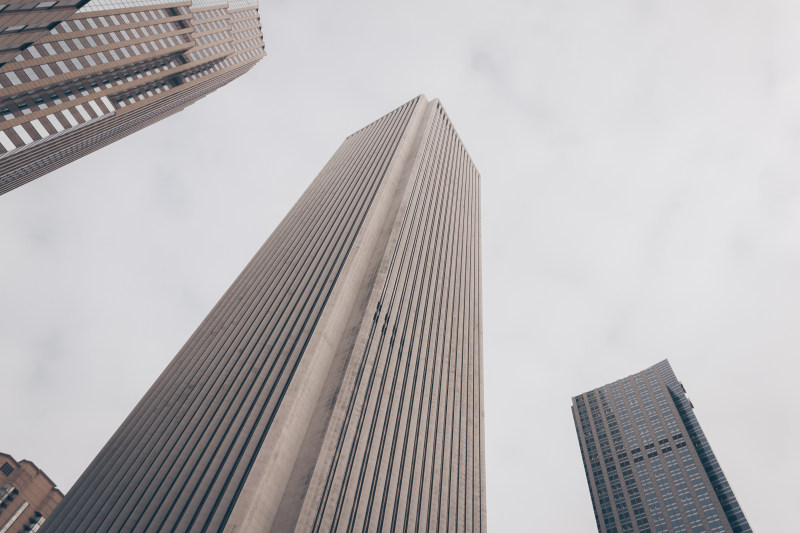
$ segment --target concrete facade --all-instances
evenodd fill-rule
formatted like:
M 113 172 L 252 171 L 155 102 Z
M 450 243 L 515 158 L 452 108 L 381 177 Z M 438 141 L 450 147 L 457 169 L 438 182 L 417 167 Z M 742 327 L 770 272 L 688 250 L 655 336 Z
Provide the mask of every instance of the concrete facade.
M 602 533 L 633 531 L 644 533 L 673 532 L 748 533 L 752 531 L 697 421 L 683 385 L 678 381 L 668 362 L 665 360 L 641 372 L 573 398 L 572 409 L 598 529 Z
M 10 455 L 0 452 L 0 533 L 23 533 L 29 531 L 38 531 L 62 499 L 63 495 L 50 478 L 32 462 L 27 460 L 17 461 Z
M 58 2 L 46 10 L 36 9 L 30 13 L 14 10 L 14 17 L 29 17 L 59 14 L 43 34 L 21 31 L 5 34 L 0 26 L 0 53 L 4 38 L 26 32 L 29 38 L 7 63 L 0 66 L 0 195 L 175 113 L 246 72 L 265 55 L 257 2 L 249 0 L 203 0 L 168 2 L 164 0 L 93 0 L 88 3 L 74 3 L 69 14 L 58 6 L 69 1 Z M 0 24 L 13 6 L 0 11 Z
M 348 138 L 71 490 L 48 524 L 48 531 L 400 531 L 413 530 L 486 531 L 482 369 L 479 175 L 439 102 L 417 97 Z

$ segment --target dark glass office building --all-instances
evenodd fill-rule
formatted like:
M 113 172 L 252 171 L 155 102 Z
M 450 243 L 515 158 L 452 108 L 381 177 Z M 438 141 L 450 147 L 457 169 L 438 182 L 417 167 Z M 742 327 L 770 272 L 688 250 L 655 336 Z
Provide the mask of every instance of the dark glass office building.
M 750 527 L 714 454 L 693 412 L 693 407 L 667 361 L 665 360 L 641 372 L 573 398 L 572 409 L 598 529 L 602 533 L 635 532 L 705 533 L 751 532 Z

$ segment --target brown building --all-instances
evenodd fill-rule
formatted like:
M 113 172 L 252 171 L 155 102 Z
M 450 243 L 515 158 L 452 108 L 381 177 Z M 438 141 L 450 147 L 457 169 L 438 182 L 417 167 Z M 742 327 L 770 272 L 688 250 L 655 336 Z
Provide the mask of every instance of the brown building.
M 14 55 L 0 68 L 0 195 L 174 113 L 245 73 L 265 55 L 256 0 L 202 0 L 169 2 L 164 0 L 93 0 L 85 5 L 71 0 L 66 1 L 0 5 L 0 64 L 12 49 Z
M 45 35 L 62 21 L 67 19 L 90 0 L 58 0 L 42 1 L 20 0 L 5 0 L 4 4 L 0 5 L 0 66 L 10 61 L 22 51 Z
M 18 462 L 10 455 L 0 452 L 0 533 L 23 533 L 29 531 L 38 531 L 47 518 L 63 498 L 63 494 L 55 486 L 52 480 L 32 462 L 25 460 Z
M 44 529 L 54 532 L 95 531 L 289 532 L 368 531 L 486 531 L 482 358 L 479 175 L 441 104 L 420 96 L 349 136 L 69 492 Z

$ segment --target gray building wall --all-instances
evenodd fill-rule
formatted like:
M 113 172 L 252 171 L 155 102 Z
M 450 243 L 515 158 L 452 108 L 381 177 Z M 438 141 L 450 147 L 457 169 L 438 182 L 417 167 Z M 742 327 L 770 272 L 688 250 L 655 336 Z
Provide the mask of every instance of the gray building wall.
M 479 176 L 439 102 L 418 97 L 348 138 L 67 495 L 46 525 L 47 531 L 244 531 L 425 530 L 482 531 L 486 530 L 481 339 Z

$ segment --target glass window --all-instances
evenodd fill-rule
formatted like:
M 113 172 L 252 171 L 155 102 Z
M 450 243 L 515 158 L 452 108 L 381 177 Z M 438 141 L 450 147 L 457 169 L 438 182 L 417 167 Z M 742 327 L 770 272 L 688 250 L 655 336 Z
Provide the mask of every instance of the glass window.
M 39 135 L 43 138 L 49 137 L 49 133 L 44 127 L 38 119 L 33 119 L 30 123 L 34 128 Z
M 18 85 L 22 83 L 20 79 L 14 71 L 10 71 L 6 73 L 6 75 L 13 85 Z
M 8 151 L 15 149 L 15 145 L 12 143 L 10 139 L 4 131 L 0 131 L 0 144 Z
M 13 126 L 13 129 L 17 134 L 21 138 L 25 145 L 27 145 L 33 142 L 33 140 L 27 131 L 21 125 Z
M 96 115 L 100 116 L 104 114 L 104 113 L 100 108 L 97 103 L 93 100 L 92 100 L 88 102 L 88 105 L 95 111 Z
M 83 106 L 84 105 L 77 105 L 75 108 L 79 113 L 84 120 L 87 121 L 91 120 L 91 116 L 89 114 Z
M 62 115 L 66 118 L 69 123 L 73 127 L 78 125 L 78 122 L 71 113 L 70 110 L 65 110 L 61 111 Z
M 19 32 L 26 28 L 28 26 L 24 25 L 12 25 L 14 26 L 9 26 L 4 28 L 0 28 L 0 33 L 12 33 Z

